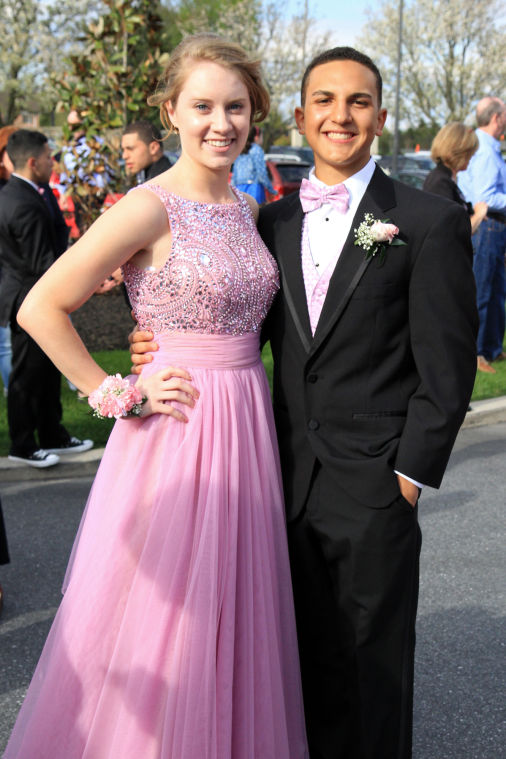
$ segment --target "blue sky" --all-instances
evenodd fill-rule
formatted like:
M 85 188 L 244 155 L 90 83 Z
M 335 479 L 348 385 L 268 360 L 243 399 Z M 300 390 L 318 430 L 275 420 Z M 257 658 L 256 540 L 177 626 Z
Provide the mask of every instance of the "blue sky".
M 349 44 L 353 45 L 366 20 L 365 10 L 373 5 L 372 0 L 310 0 L 309 6 L 311 15 L 318 20 L 321 29 L 331 31 L 333 44 Z M 288 6 L 290 15 L 296 12 L 300 6 L 299 0 L 289 0 Z

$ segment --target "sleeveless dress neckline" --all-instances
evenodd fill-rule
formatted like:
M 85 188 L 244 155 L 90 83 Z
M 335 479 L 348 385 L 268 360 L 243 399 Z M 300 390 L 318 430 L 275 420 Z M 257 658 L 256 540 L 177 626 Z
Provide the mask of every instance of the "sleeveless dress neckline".
M 242 196 L 235 188 L 231 186 L 231 189 L 235 197 L 235 200 L 231 202 L 211 202 L 203 201 L 187 198 L 165 188 L 161 185 L 155 182 L 145 182 L 131 189 L 135 190 L 140 188 L 147 189 L 154 187 L 169 195 L 181 201 L 208 206 L 236 206 L 241 204 L 245 200 Z
M 186 198 L 163 187 L 155 182 L 147 182 L 132 188 L 129 192 L 141 189 L 147 189 L 156 188 L 152 190 L 157 195 L 167 211 L 167 207 L 162 196 L 169 196 L 183 203 L 188 203 L 196 205 L 201 205 L 205 207 L 220 207 L 247 208 L 250 213 L 249 205 L 245 199 L 235 188 L 231 187 L 232 191 L 237 199 L 233 202 L 229 203 L 210 203 Z M 160 272 L 166 266 L 171 250 L 168 257 L 162 265 L 158 267 L 152 266 L 142 268 L 137 266 L 134 262 L 127 262 L 130 266 L 135 268 L 139 271 L 154 274 Z

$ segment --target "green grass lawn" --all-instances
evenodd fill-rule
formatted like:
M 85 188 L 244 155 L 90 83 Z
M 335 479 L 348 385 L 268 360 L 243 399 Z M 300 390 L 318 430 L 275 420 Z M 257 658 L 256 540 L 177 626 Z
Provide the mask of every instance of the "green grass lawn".
M 77 398 L 77 394 L 69 389 L 66 381 L 62 379 L 62 388 L 63 422 L 70 433 L 81 439 L 90 438 L 94 441 L 96 447 L 104 447 L 115 420 L 99 420 L 92 416 L 87 402 Z M 494 375 L 479 373 L 476 379 L 472 400 L 478 400 L 506 395 L 506 361 L 493 363 L 498 373 Z M 92 354 L 96 361 L 109 374 L 114 374 L 118 372 L 125 376 L 130 370 L 130 355 L 128 351 L 103 351 Z M 6 414 L 6 400 L 0 391 L 0 456 L 7 456 L 9 443 Z M 272 357 L 268 345 L 264 350 L 262 356 L 269 380 L 272 387 Z
M 472 398 L 472 400 L 481 400 L 506 395 L 506 361 L 497 361 L 492 364 L 496 370 L 497 374 L 489 374 L 481 372 L 477 372 Z M 506 346 L 502 348 L 506 351 Z
M 91 410 L 86 401 L 77 399 L 77 393 L 70 390 L 66 381 L 62 377 L 62 389 L 61 398 L 63 409 L 63 422 L 69 433 L 81 439 L 90 438 L 94 441 L 96 447 L 103 447 L 106 443 L 115 420 L 101 420 L 91 416 Z M 103 351 L 92 354 L 96 361 L 109 374 L 114 374 L 118 372 L 125 376 L 130 370 L 130 355 L 128 351 Z M 9 439 L 7 427 L 6 408 L 6 399 L 0 392 L 0 456 L 6 456 L 9 448 Z

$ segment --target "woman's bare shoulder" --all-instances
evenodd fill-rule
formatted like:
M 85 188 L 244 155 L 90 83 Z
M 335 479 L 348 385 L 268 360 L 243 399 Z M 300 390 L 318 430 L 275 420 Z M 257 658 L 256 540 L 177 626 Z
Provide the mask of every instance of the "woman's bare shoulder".
M 241 192 L 242 197 L 246 200 L 249 206 L 256 223 L 258 221 L 259 213 L 259 207 L 257 202 L 252 196 L 247 193 Z

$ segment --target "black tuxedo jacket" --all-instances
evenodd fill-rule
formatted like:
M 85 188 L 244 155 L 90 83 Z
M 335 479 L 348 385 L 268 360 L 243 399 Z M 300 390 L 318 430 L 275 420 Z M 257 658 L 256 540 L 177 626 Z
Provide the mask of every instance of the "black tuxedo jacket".
M 264 339 L 270 339 L 274 360 L 274 406 L 289 520 L 296 517 L 303 507 L 316 458 L 354 499 L 373 507 L 385 507 L 400 495 L 394 469 L 422 483 L 438 488 L 472 391 L 476 368 L 476 337 L 477 323 L 469 218 L 460 206 L 393 181 L 377 167 L 360 206 L 332 277 L 314 339 L 311 333 L 301 265 L 302 210 L 297 193 L 260 209 L 259 232 L 280 266 L 281 288 L 264 326 Z M 404 246 L 388 246 L 383 264 L 376 257 L 366 262 L 364 251 L 354 244 L 354 232 L 367 212 L 398 225 Z
M 172 165 L 168 157 L 164 155 L 155 162 L 149 166 L 144 170 L 144 178 L 142 181 L 146 182 L 151 179 L 154 178 L 169 169 Z
M 6 325 L 15 315 L 28 291 L 45 272 L 66 247 L 68 236 L 68 230 L 52 193 L 48 202 L 53 204 L 51 210 L 42 196 L 28 182 L 13 176 L 0 192 L 0 263 L 2 271 L 0 286 L 0 325 Z

